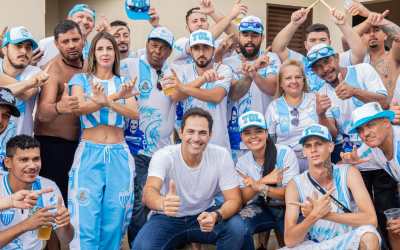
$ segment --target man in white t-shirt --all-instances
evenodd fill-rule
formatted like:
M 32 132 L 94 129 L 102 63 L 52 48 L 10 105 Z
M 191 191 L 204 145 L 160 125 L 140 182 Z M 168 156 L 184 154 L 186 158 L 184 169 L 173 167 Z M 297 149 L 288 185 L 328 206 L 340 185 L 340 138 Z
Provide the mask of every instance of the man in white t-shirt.
M 390 221 L 388 226 L 383 212 L 388 209 L 399 207 L 398 192 L 397 186 L 400 181 L 400 127 L 390 124 L 394 117 L 394 112 L 387 110 L 382 110 L 381 106 L 375 102 L 370 102 L 356 109 L 352 112 L 352 131 L 357 132 L 363 141 L 363 145 L 355 151 L 343 154 L 344 160 L 359 167 L 366 162 L 379 167 L 390 177 L 387 178 L 376 171 L 374 180 L 364 181 L 367 185 L 373 185 L 374 191 L 370 193 L 375 205 L 382 236 L 387 239 L 389 235 L 389 241 L 393 248 L 400 244 L 400 234 L 396 231 L 400 226 L 400 220 Z M 387 236 L 387 228 L 389 232 Z
M 211 137 L 211 143 L 216 144 L 230 150 L 229 139 L 227 129 L 227 96 L 230 89 L 232 77 L 232 72 L 230 68 L 223 64 L 218 64 L 213 62 L 214 48 L 214 39 L 210 31 L 200 29 L 190 34 L 190 52 L 193 58 L 194 63 L 182 65 L 172 77 L 172 82 L 171 86 L 176 90 L 172 96 L 173 100 L 177 101 L 181 101 L 184 112 L 193 107 L 200 107 L 209 111 L 214 121 L 213 130 L 214 132 Z
M 303 63 L 310 91 L 316 91 L 324 85 L 324 80 L 314 73 L 308 65 L 307 57 L 299 53 L 288 48 L 289 43 L 298 29 L 307 19 L 310 9 L 302 8 L 292 13 L 291 20 L 275 37 L 272 44 L 272 51 L 278 54 L 282 62 L 288 59 L 292 59 L 297 60 Z M 345 21 L 345 15 L 334 8 L 330 14 L 333 20 L 342 33 L 344 37 L 350 46 L 351 50 L 350 56 L 352 64 L 357 64 L 363 62 L 363 59 L 366 53 L 366 49 L 361 40 L 360 36 L 352 30 L 351 26 Z M 307 52 L 315 45 L 321 43 L 331 44 L 330 33 L 327 25 L 316 23 L 307 27 L 305 31 L 306 35 L 306 39 L 303 43 Z
M 95 25 L 95 21 L 96 15 L 95 11 L 86 4 L 76 4 L 69 12 L 67 18 L 77 23 L 79 26 L 85 41 L 84 47 L 82 52 L 84 59 L 87 59 L 89 54 L 90 44 L 91 43 L 86 40 L 92 31 Z M 47 37 L 39 41 L 39 48 L 43 54 L 42 58 L 40 60 L 37 64 L 38 67 L 42 67 L 48 63 L 52 59 L 60 53 L 55 44 L 54 36 L 50 36 L 52 37 Z
M 221 147 L 209 143 L 211 136 L 213 119 L 208 112 L 200 108 L 194 108 L 189 110 L 184 114 L 180 130 L 181 144 L 168 146 L 156 152 L 151 160 L 148 178 L 144 190 L 143 201 L 154 213 L 138 234 L 132 248 L 136 250 L 153 249 L 174 249 L 179 245 L 191 242 L 210 244 L 216 244 L 218 249 L 241 249 L 243 242 L 245 228 L 237 213 L 241 206 L 241 199 L 238 176 L 234 168 L 234 164 L 228 151 Z M 221 207 L 215 207 L 214 200 L 216 193 L 223 191 L 224 201 Z
M 29 65 L 32 55 L 32 51 L 38 47 L 30 32 L 23 26 L 11 28 L 6 34 L 3 41 L 2 48 L 4 59 L 0 61 L 0 72 L 18 81 L 28 80 L 35 77 L 41 70 L 37 67 Z M 33 87 L 16 95 L 17 99 L 17 106 L 21 114 L 21 116 L 15 120 L 17 128 L 17 134 L 22 134 L 33 135 L 33 115 L 32 115 L 36 99 L 39 89 L 37 86 L 33 86 Z M 6 83 L 3 87 L 8 87 Z
M 43 248 L 43 242 L 37 238 L 36 230 L 45 226 L 52 227 L 60 240 L 62 246 L 66 246 L 73 238 L 74 230 L 70 223 L 69 210 L 65 208 L 61 194 L 56 184 L 50 180 L 39 176 L 41 164 L 40 155 L 40 147 L 39 142 L 30 136 L 24 135 L 19 135 L 10 139 L 7 144 L 7 155 L 5 162 L 8 172 L 0 176 L 0 196 L 8 196 L 21 190 L 31 190 L 35 191 L 52 189 L 54 192 L 42 193 L 37 199 L 37 203 L 32 210 L 12 208 L 0 211 L 0 247 L 3 249 L 24 249 L 39 250 Z

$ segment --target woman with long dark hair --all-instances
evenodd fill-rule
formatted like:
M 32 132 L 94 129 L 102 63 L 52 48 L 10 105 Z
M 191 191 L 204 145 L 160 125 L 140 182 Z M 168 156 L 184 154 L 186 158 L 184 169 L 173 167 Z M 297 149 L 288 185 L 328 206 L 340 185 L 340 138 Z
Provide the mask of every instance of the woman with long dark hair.
M 74 239 L 71 244 L 71 249 L 120 249 L 121 240 L 125 232 L 130 219 L 133 201 L 134 161 L 124 140 L 124 118 L 137 119 L 138 113 L 135 100 L 132 93 L 134 83 L 123 83 L 127 81 L 119 75 L 119 53 L 117 45 L 112 35 L 101 31 L 93 39 L 89 54 L 87 72 L 74 75 L 69 84 L 72 88 L 72 95 L 79 98 L 79 113 L 82 131 L 81 140 L 75 155 L 74 162 L 69 175 L 69 196 L 68 204 L 72 217 L 71 221 L 76 231 Z
M 299 174 L 299 168 L 296 156 L 293 150 L 284 145 L 275 144 L 268 134 L 264 117 L 261 113 L 253 111 L 249 111 L 240 116 L 239 121 L 239 129 L 241 133 L 241 138 L 249 150 L 248 152 L 238 159 L 236 166 L 237 171 L 241 177 L 241 185 L 242 199 L 245 206 L 239 214 L 244 221 L 246 226 L 246 235 L 243 249 L 254 249 L 253 234 L 268 231 L 271 229 L 275 229 L 283 236 L 284 207 L 285 185 L 295 176 Z

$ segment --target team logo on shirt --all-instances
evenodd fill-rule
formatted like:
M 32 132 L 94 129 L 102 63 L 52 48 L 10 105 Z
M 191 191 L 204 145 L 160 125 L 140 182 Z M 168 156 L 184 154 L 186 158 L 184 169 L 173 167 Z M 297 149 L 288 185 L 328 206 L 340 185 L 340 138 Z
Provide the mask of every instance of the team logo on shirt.
M 126 208 L 129 204 L 130 198 L 131 197 L 130 193 L 126 191 L 127 192 L 120 192 L 119 195 L 119 201 L 122 208 Z
M 89 194 L 89 189 L 85 188 L 80 188 L 77 193 L 76 198 L 78 202 L 81 206 L 86 206 L 90 203 Z
M 10 210 L 2 211 L 0 214 L 0 220 L 2 224 L 6 226 L 10 224 L 13 220 L 15 215 L 15 210 L 13 209 L 8 209 Z
M 22 250 L 24 249 L 22 239 L 21 241 L 18 237 L 17 239 L 15 239 L 3 248 L 1 249 L 8 250 Z
M 143 98 L 144 98 L 148 97 L 152 89 L 152 86 L 150 82 L 146 80 L 144 80 L 139 83 L 138 88 L 140 93 L 140 97 Z

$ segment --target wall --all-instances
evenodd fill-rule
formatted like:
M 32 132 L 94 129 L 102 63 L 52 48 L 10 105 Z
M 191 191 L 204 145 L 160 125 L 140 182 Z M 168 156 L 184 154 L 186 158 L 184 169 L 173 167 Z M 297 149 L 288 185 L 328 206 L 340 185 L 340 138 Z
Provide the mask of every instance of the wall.
M 0 20 L 0 27 L 1 31 L 5 26 L 11 27 L 16 26 L 25 26 L 33 35 L 37 40 L 45 35 L 45 0 L 0 0 L 1 11 Z

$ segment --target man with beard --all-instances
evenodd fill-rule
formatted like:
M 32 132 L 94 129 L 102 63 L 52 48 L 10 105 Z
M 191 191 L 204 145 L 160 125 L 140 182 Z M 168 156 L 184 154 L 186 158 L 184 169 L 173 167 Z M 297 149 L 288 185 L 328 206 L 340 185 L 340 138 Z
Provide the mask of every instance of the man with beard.
M 80 133 L 79 118 L 73 114 L 79 109 L 78 98 L 69 95 L 69 91 L 67 83 L 74 74 L 82 72 L 84 64 L 82 56 L 83 40 L 82 34 L 78 25 L 73 21 L 69 20 L 65 20 L 56 25 L 54 32 L 55 43 L 60 53 L 49 62 L 48 71 L 50 76 L 47 84 L 42 87 L 37 106 L 35 124 L 35 136 L 41 145 L 41 150 L 42 166 L 41 175 L 56 182 L 60 189 L 65 201 L 67 200 L 68 184 L 68 172 L 72 164 Z
M 210 30 L 215 40 L 216 46 L 217 48 L 220 41 L 216 39 L 225 31 L 229 34 L 235 33 L 235 27 L 231 22 L 240 14 L 246 14 L 247 10 L 247 6 L 241 3 L 241 0 L 236 0 L 236 1 L 229 15 L 224 17 L 216 12 L 211 0 L 200 0 L 200 4 L 199 7 L 195 7 L 188 10 L 186 14 L 186 28 L 190 34 L 195 31 L 201 29 L 205 30 L 209 30 L 209 24 L 206 16 L 210 16 L 216 23 Z M 188 37 L 183 37 L 178 39 L 174 44 L 174 54 L 173 63 L 178 65 L 192 63 L 193 61 L 190 52 L 189 40 Z
M 369 63 L 374 67 L 379 74 L 388 92 L 390 98 L 394 98 L 393 102 L 398 102 L 400 97 L 400 28 L 399 26 L 385 18 L 387 11 L 382 14 L 369 11 L 366 7 L 354 0 L 353 3 L 350 7 L 350 10 L 356 14 L 367 18 L 365 21 L 353 28 L 360 35 L 363 42 L 368 49 L 368 52 L 364 59 L 364 62 Z M 393 40 L 390 50 L 386 51 L 385 48 L 385 42 L 388 38 Z M 347 57 L 341 57 L 341 65 L 351 65 Z
M 256 111 L 264 114 L 275 93 L 276 89 L 277 74 L 279 69 L 280 63 L 278 56 L 274 53 L 259 50 L 265 35 L 263 35 L 264 29 L 261 19 L 254 16 L 247 16 L 242 19 L 239 25 L 239 44 L 240 54 L 235 54 L 223 60 L 223 63 L 230 66 L 235 74 L 230 93 L 230 99 L 228 105 L 228 114 L 232 114 L 232 110 L 237 110 L 236 116 L 229 115 L 228 119 L 230 124 L 234 124 L 237 126 L 230 126 L 228 131 L 231 144 L 233 158 L 237 160 L 246 149 L 245 145 L 241 143 L 238 123 L 234 121 L 244 113 L 248 111 Z
M 364 63 L 346 67 L 340 67 L 338 55 L 333 48 L 325 44 L 318 44 L 311 48 L 307 55 L 310 66 L 316 74 L 327 82 L 318 92 L 329 97 L 331 105 L 320 105 L 324 118 L 334 119 L 339 133 L 336 141 L 341 141 L 344 137 L 348 137 L 354 147 L 361 144 L 361 140 L 356 132 L 351 130 L 352 118 L 352 113 L 356 108 L 361 106 L 365 103 L 374 102 L 378 102 L 383 108 L 389 108 L 389 99 L 387 96 L 387 92 L 379 75 L 370 64 Z M 373 164 L 367 162 L 358 166 L 371 197 L 374 198 L 373 194 L 379 193 L 379 196 L 392 197 L 396 192 L 396 185 L 387 173 Z M 386 200 L 373 199 L 378 213 L 382 215 Z M 320 115 L 320 121 L 324 120 Z
M 272 51 L 278 54 L 279 57 L 282 62 L 288 59 L 292 59 L 297 60 L 303 63 L 310 91 L 318 91 L 323 86 L 324 81 L 316 75 L 308 65 L 307 57 L 295 51 L 289 49 L 288 45 L 297 30 L 306 20 L 310 9 L 302 8 L 292 13 L 291 20 L 277 35 L 274 39 L 272 45 Z M 350 57 L 352 64 L 357 64 L 363 62 L 363 59 L 366 53 L 366 49 L 357 33 L 352 30 L 351 26 L 346 22 L 344 14 L 334 9 L 331 9 L 330 13 L 335 23 L 342 33 L 349 45 L 351 50 Z M 316 23 L 311 25 L 306 28 L 306 39 L 303 43 L 307 52 L 315 45 L 319 43 L 331 44 L 330 34 L 328 27 L 323 24 Z
M 230 150 L 230 145 L 227 130 L 228 125 L 227 120 L 227 96 L 230 89 L 232 77 L 232 72 L 229 67 L 223 64 L 218 64 L 213 62 L 214 46 L 213 34 L 209 31 L 201 29 L 191 33 L 189 41 L 190 50 L 194 63 L 182 65 L 178 73 L 174 72 L 171 78 L 172 82 L 171 86 L 176 90 L 172 96 L 173 100 L 178 101 L 182 100 L 184 112 L 189 109 L 195 107 L 199 107 L 209 111 L 214 121 L 210 143 L 218 145 Z
M 82 33 L 84 41 L 84 47 L 82 52 L 84 59 L 87 59 L 89 53 L 90 43 L 86 40 L 92 31 L 95 25 L 95 21 L 96 15 L 95 11 L 86 4 L 77 4 L 69 11 L 67 19 L 74 21 L 78 24 Z M 55 39 L 53 35 L 52 37 L 48 37 L 43 39 L 39 41 L 39 47 L 43 52 L 43 56 L 39 62 L 38 62 L 37 66 L 42 67 L 48 63 L 53 58 L 58 55 L 59 51 L 55 43 Z
M 394 112 L 388 110 L 384 111 L 378 103 L 372 102 L 364 105 L 356 109 L 352 112 L 352 128 L 353 132 L 358 133 L 364 144 L 356 151 L 346 154 L 345 159 L 348 163 L 355 165 L 365 162 L 379 166 L 392 180 L 385 184 L 388 180 L 388 178 L 381 180 L 379 175 L 376 176 L 374 184 L 389 186 L 400 182 L 400 127 L 391 125 L 394 118 Z M 383 213 L 386 209 L 399 207 L 398 191 L 395 187 L 391 192 L 381 192 L 375 189 L 372 195 L 374 201 L 380 228 L 383 232 L 382 236 L 387 237 L 387 228 L 389 232 L 389 242 L 394 250 L 400 243 L 400 235 L 399 231 L 400 225 L 400 219 L 395 219 L 388 222 Z M 365 183 L 367 186 L 371 184 L 371 181 Z
M 37 44 L 28 30 L 22 26 L 11 28 L 6 34 L 2 46 L 2 50 L 4 55 L 4 59 L 0 61 L 1 66 L 0 69 L 0 73 L 3 73 L 8 76 L 22 82 L 31 78 L 36 78 L 38 73 L 42 70 L 37 67 L 29 65 L 32 55 L 32 51 L 37 48 Z M 16 129 L 16 134 L 23 134 L 32 135 L 33 131 L 33 118 L 32 114 L 38 89 L 37 85 L 31 88 L 23 92 L 16 94 L 17 100 L 17 106 L 21 114 L 21 115 L 16 121 L 17 131 Z M 6 83 L 5 87 L 8 87 Z
M 135 90 L 140 93 L 137 99 L 140 116 L 137 127 L 133 130 L 127 125 L 125 129 L 125 138 L 131 152 L 135 160 L 135 168 L 136 174 L 134 182 L 134 194 L 135 198 L 133 210 L 132 219 L 128 229 L 128 237 L 129 243 L 132 243 L 141 227 L 145 224 L 149 210 L 143 205 L 141 200 L 143 187 L 146 181 L 149 164 L 152 156 L 155 151 L 167 145 L 171 144 L 170 136 L 173 130 L 175 114 L 175 104 L 169 96 L 165 95 L 161 84 L 163 76 L 171 70 L 167 60 L 171 53 L 174 39 L 172 32 L 165 27 L 160 26 L 152 30 L 148 37 L 146 45 L 146 53 L 138 58 L 127 58 L 121 62 L 121 68 L 127 68 L 120 74 L 133 80 L 136 79 Z M 126 121 L 129 124 L 133 121 Z

